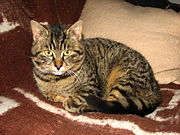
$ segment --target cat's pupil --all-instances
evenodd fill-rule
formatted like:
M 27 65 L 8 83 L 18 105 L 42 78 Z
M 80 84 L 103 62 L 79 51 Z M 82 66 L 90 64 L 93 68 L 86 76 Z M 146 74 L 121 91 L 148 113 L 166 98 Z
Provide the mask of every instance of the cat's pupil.
M 66 54 L 69 54 L 69 52 L 70 51 L 66 50 Z
M 64 55 L 70 55 L 71 52 L 69 50 L 65 50 L 67 51 L 64 51 Z

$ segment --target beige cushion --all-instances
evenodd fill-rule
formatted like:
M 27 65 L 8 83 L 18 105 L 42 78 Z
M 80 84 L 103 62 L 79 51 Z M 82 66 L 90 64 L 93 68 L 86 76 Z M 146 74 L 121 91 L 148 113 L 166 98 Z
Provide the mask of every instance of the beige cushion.
M 154 8 L 146 7 L 135 6 L 123 1 L 119 0 L 86 0 L 86 2 L 80 18 L 84 21 L 83 32 L 85 38 L 96 37 L 102 37 L 107 38 L 121 42 L 127 45 L 143 54 L 152 66 L 155 73 L 156 78 L 161 84 L 173 82 L 176 83 L 180 83 L 180 15 L 172 10 L 166 10 Z

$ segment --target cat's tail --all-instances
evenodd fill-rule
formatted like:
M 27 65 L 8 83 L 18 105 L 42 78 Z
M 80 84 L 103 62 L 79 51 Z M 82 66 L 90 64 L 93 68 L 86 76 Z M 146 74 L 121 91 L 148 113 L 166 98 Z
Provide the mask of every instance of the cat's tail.
M 90 108 L 92 108 L 92 110 L 95 110 L 99 112 L 114 114 L 114 113 L 118 113 L 122 112 L 121 113 L 125 111 L 123 107 L 120 107 L 120 104 L 117 102 L 112 102 L 103 100 L 95 96 L 90 95 L 90 96 L 85 97 L 85 99 Z
M 145 115 L 150 113 L 156 108 L 145 108 L 142 110 L 138 110 L 134 107 L 132 106 L 127 108 L 123 107 L 119 102 L 112 101 L 114 102 L 108 101 L 106 101 L 99 98 L 95 96 L 90 95 L 90 96 L 85 97 L 85 99 L 87 103 L 92 110 L 95 110 L 99 112 L 111 114 L 135 114 L 141 116 L 145 116 Z

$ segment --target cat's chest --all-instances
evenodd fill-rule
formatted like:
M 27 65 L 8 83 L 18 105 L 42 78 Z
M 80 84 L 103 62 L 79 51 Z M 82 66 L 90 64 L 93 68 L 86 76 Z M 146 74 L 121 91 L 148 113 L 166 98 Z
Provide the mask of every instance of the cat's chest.
M 70 77 L 65 79 L 63 79 L 56 81 L 48 82 L 44 81 L 37 77 L 35 77 L 35 79 L 39 88 L 39 90 L 43 93 L 53 93 L 59 95 L 63 97 L 68 97 L 75 89 L 78 84 L 76 83 L 76 79 L 74 77 Z

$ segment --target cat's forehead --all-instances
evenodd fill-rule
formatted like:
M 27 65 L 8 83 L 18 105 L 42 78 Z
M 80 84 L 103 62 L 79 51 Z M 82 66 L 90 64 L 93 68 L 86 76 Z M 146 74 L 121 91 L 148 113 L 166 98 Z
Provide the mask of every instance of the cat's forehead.
M 57 25 L 50 25 L 46 26 L 46 30 L 47 29 L 49 34 L 47 35 L 49 36 L 44 39 L 45 46 L 43 47 L 48 48 L 54 50 L 63 50 L 68 48 L 69 49 L 75 49 L 79 48 L 79 44 L 78 46 L 76 41 L 75 43 L 75 40 L 70 40 L 67 36 L 67 30 L 69 29 L 69 25 L 59 24 Z
M 64 38 L 65 34 L 65 29 L 66 31 L 67 27 L 68 26 L 61 24 L 57 25 L 52 25 L 48 27 L 49 35 L 49 37 L 50 35 L 52 39 L 53 38 L 57 40 L 59 40 L 63 38 Z
M 48 33 L 49 33 L 47 38 L 45 38 L 46 46 L 47 47 L 49 48 L 50 45 L 50 48 L 54 49 L 61 48 L 58 46 L 60 46 L 66 37 L 65 32 L 65 31 L 67 27 L 65 25 L 61 24 L 57 25 L 50 25 L 46 26 L 47 31 L 48 29 Z

